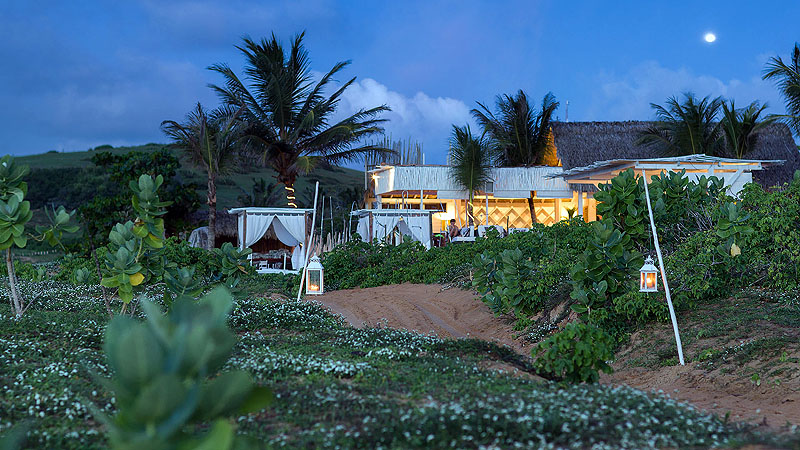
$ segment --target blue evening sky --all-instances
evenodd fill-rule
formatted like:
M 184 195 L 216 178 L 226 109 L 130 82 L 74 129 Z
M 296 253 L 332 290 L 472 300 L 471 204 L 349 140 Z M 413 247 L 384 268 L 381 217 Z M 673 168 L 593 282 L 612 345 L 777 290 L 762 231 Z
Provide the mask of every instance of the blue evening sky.
M 428 163 L 443 163 L 451 125 L 471 122 L 469 111 L 477 101 L 493 103 L 496 95 L 522 89 L 538 101 L 549 90 L 562 102 L 557 114 L 563 121 L 569 100 L 569 121 L 652 119 L 650 102 L 663 103 L 666 98 L 690 89 L 700 95 L 722 95 L 744 105 L 755 99 L 769 102 L 771 113 L 784 113 L 783 103 L 773 84 L 760 80 L 765 61 L 776 54 L 787 58 L 799 35 L 800 2 L 791 0 L 763 2 L 743 1 L 474 1 L 276 1 L 21 1 L 4 0 L 0 6 L 0 155 L 82 150 L 102 144 L 123 145 L 166 141 L 158 126 L 163 119 L 181 120 L 198 100 L 210 108 L 219 103 L 206 84 L 222 81 L 206 67 L 224 61 L 239 70 L 243 59 L 234 47 L 245 34 L 259 39 L 273 32 L 287 44 L 292 35 L 304 29 L 314 71 L 326 71 L 339 60 L 353 60 L 341 79 L 358 76 L 358 84 L 345 94 L 340 114 L 385 103 L 393 108 L 386 129 L 393 138 L 411 138 L 423 142 Z M 702 39 L 706 32 L 716 33 L 717 41 L 709 45 Z

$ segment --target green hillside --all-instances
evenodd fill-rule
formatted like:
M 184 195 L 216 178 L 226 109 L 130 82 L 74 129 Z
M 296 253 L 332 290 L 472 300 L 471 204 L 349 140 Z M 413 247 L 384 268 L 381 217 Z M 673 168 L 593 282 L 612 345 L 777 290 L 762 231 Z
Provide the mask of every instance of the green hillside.
M 93 150 L 61 153 L 53 151 L 41 154 L 18 157 L 18 162 L 28 165 L 32 170 L 43 169 L 59 169 L 67 171 L 71 169 L 88 169 L 93 167 L 91 157 L 94 153 L 105 151 L 117 154 L 122 154 L 132 151 L 152 152 L 164 148 L 164 144 L 149 143 L 145 145 L 126 147 L 101 146 Z M 320 190 L 327 196 L 337 197 L 345 190 L 354 188 L 363 189 L 364 174 L 360 171 L 339 167 L 319 168 L 307 176 L 300 177 L 295 186 L 300 205 L 313 203 L 313 193 L 314 181 L 320 181 Z M 236 174 L 219 178 L 217 187 L 218 211 L 242 205 L 238 198 L 245 192 L 251 193 L 255 180 L 263 179 L 268 183 L 275 183 L 275 172 L 267 168 L 259 167 L 259 161 L 253 161 Z M 186 181 L 196 182 L 199 187 L 198 193 L 204 200 L 206 193 L 206 177 L 203 171 L 194 168 L 181 156 L 182 165 L 179 175 Z M 278 190 L 283 191 L 282 186 L 278 186 Z M 179 152 L 175 151 L 176 155 L 180 156 Z

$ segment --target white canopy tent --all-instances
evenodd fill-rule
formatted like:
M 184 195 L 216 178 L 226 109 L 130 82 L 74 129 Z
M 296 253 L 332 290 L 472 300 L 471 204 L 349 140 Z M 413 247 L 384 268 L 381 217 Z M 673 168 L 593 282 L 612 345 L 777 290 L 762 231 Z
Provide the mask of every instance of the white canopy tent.
M 384 240 L 396 231 L 405 236 L 410 236 L 427 248 L 431 248 L 432 229 L 431 222 L 431 214 L 435 212 L 431 210 L 401 209 L 364 209 L 351 212 L 351 216 L 356 216 L 358 220 L 356 231 L 366 243 L 375 239 Z
M 308 236 L 306 232 L 313 209 L 244 207 L 231 209 L 229 213 L 238 215 L 237 227 L 238 245 L 240 249 L 249 248 L 266 237 L 274 238 L 284 245 L 292 248 L 291 261 L 293 271 L 299 270 L 304 264 L 304 250 L 307 245 Z

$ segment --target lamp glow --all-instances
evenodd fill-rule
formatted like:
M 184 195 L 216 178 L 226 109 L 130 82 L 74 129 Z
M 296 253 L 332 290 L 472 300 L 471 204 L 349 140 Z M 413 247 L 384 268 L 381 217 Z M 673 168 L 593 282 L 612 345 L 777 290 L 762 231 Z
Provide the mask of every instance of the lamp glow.
M 307 268 L 306 289 L 306 294 L 316 295 L 320 295 L 324 293 L 324 269 L 320 262 L 320 260 L 315 254 L 310 260 Z
M 657 292 L 658 288 L 657 281 L 658 269 L 654 266 L 652 257 L 648 256 L 645 260 L 644 264 L 640 270 L 640 292 Z

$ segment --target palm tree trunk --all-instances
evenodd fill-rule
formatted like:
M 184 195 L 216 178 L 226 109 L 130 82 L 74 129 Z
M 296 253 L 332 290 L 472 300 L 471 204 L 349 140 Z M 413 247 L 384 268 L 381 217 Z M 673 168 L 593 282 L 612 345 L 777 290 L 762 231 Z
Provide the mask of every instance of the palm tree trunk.
M 209 249 L 215 248 L 216 224 L 216 175 L 211 171 L 209 171 L 208 178 L 208 189 L 207 202 L 209 210 L 208 219 L 208 245 Z
M 527 199 L 530 213 L 532 221 L 532 224 L 538 223 L 538 219 L 536 215 L 535 207 L 533 198 L 535 194 L 532 191 L 531 193 Z
M 17 317 L 21 317 L 24 311 L 23 306 L 23 302 L 17 287 L 17 282 L 14 269 L 11 249 L 9 248 L 6 252 L 6 261 L 9 280 L 9 287 L 11 300 Z
M 471 190 L 469 197 L 466 207 L 467 221 L 467 223 L 468 227 L 472 227 L 474 222 L 473 215 L 473 205 L 474 195 L 472 191 Z

